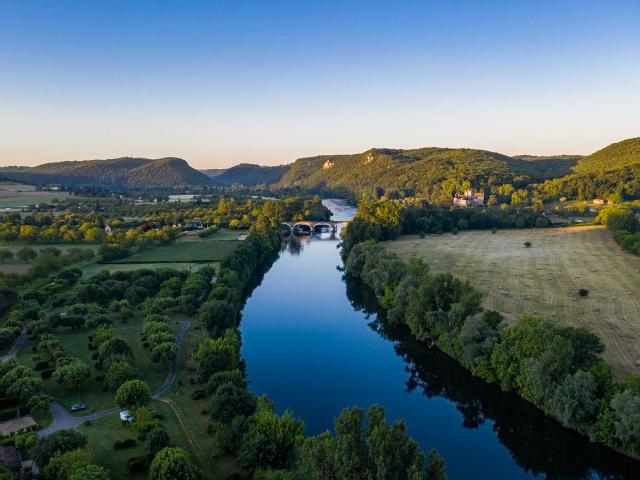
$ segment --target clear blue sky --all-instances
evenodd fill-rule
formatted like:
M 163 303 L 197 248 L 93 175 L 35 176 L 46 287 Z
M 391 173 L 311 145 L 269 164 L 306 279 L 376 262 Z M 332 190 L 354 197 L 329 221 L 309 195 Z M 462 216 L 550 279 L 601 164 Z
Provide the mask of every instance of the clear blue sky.
M 370 147 L 469 146 L 516 154 L 588 153 L 617 140 L 640 135 L 640 1 L 456 1 L 216 1 L 76 1 L 0 0 L 0 164 L 36 164 L 48 161 L 133 155 L 151 157 L 180 156 L 199 168 L 225 166 L 244 161 L 266 164 L 288 163 L 301 156 L 364 151 Z

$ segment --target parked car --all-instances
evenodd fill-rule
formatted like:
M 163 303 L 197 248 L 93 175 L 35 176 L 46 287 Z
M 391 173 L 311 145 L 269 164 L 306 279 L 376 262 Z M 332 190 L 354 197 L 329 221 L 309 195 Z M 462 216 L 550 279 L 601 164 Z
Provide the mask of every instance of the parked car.
M 73 412 L 80 411 L 86 409 L 87 407 L 87 405 L 83 403 L 76 403 L 72 404 L 70 409 L 72 413 Z

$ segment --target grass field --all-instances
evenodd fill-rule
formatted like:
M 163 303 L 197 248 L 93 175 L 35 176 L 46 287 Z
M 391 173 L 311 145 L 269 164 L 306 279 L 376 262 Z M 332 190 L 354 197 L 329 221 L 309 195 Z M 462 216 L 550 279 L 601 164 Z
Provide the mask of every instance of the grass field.
M 37 192 L 33 191 L 23 192 L 16 191 L 0 190 L 0 208 L 21 208 L 30 205 L 34 205 L 42 203 L 53 203 L 54 198 L 60 201 L 68 200 L 69 196 L 68 192 Z
M 168 245 L 159 246 L 148 249 L 121 260 L 116 263 L 147 263 L 170 262 L 218 262 L 235 250 L 239 243 L 236 239 L 237 236 L 246 232 L 232 232 L 222 231 L 206 238 L 201 238 L 196 235 L 186 235 L 179 238 L 174 242 Z
M 459 277 L 470 281 L 484 296 L 484 307 L 500 311 L 511 323 L 526 313 L 550 319 L 569 325 L 585 327 L 599 335 L 606 346 L 605 356 L 620 376 L 630 372 L 640 373 L 640 368 L 635 363 L 640 360 L 640 257 L 624 252 L 614 241 L 609 231 L 602 227 L 572 227 L 567 228 L 499 231 L 493 235 L 490 231 L 463 232 L 455 235 L 428 236 L 424 238 L 408 237 L 388 244 L 390 248 L 405 257 L 420 256 L 437 272 L 450 272 Z M 589 297 L 579 297 L 577 293 L 581 287 L 589 290 Z M 529 249 L 523 245 L 526 241 L 533 243 Z
M 36 186 L 10 181 L 0 181 L 0 195 L 8 194 L 8 192 L 32 192 L 36 190 Z

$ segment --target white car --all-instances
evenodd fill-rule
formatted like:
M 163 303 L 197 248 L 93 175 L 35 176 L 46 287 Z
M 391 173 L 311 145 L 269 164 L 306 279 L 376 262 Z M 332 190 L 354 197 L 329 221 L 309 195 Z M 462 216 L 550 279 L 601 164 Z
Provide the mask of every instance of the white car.
M 120 418 L 123 422 L 127 422 L 128 423 L 134 420 L 134 416 L 130 414 L 128 410 L 127 410 L 119 412 Z

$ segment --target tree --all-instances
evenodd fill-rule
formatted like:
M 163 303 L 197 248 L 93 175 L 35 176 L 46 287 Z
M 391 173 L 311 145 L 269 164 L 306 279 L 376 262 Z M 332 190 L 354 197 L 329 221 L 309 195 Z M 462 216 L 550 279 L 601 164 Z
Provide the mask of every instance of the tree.
M 202 477 L 183 449 L 175 447 L 165 447 L 156 455 L 151 463 L 149 470 L 149 480 L 198 480 Z
M 233 306 L 228 302 L 220 300 L 210 300 L 201 305 L 200 313 L 200 320 L 201 324 L 213 338 L 220 336 L 222 332 L 235 324 L 237 313 Z
M 88 464 L 81 467 L 74 471 L 68 478 L 68 480 L 111 480 L 107 470 L 100 466 L 93 464 Z
M 148 385 L 144 382 L 140 380 L 129 380 L 124 383 L 117 389 L 115 397 L 115 403 L 124 408 L 139 407 L 147 404 L 150 399 L 150 390 Z
M 116 357 L 120 358 L 121 357 L 133 360 L 133 354 L 131 349 L 127 343 L 122 339 L 115 337 L 117 338 L 112 338 L 102 343 L 98 349 L 98 363 L 101 367 L 106 366 L 110 358 Z
M 1 263 L 5 263 L 10 260 L 13 259 L 14 255 L 10 250 L 4 249 L 0 249 L 0 261 Z
M 426 480 L 447 480 L 447 476 L 444 459 L 436 452 L 438 451 L 432 449 L 429 453 L 427 466 L 426 473 Z
M 170 363 L 176 358 L 177 354 L 177 346 L 174 340 L 173 342 L 164 342 L 157 345 L 152 349 L 151 356 L 153 360 L 158 362 L 165 363 Z
M 240 415 L 247 416 L 251 415 L 256 409 L 256 401 L 254 395 L 245 388 L 243 388 L 234 383 L 229 382 L 219 386 L 212 397 L 211 404 L 211 416 L 216 421 L 228 423 L 235 417 Z
M 161 424 L 156 424 L 151 430 L 147 432 L 147 443 L 146 447 L 147 453 L 149 459 L 153 459 L 157 453 L 161 451 L 164 448 L 169 446 L 170 442 L 169 436 L 165 427 Z
M 238 350 L 225 338 L 217 339 L 206 339 L 201 342 L 195 357 L 198 362 L 198 374 L 201 382 L 206 382 L 211 374 L 222 371 L 238 369 L 240 363 Z
M 598 386 L 594 377 L 591 373 L 580 370 L 572 375 L 568 375 L 556 390 L 551 401 L 551 410 L 555 417 L 568 427 L 583 431 L 594 423 L 600 403 L 597 393 Z
M 241 446 L 237 456 L 239 465 L 249 470 L 273 468 L 272 469 L 289 468 L 293 465 L 296 445 L 304 439 L 304 425 L 302 421 L 293 417 L 288 411 L 279 417 L 270 410 L 261 410 L 251 417 L 248 422 L 248 428 L 243 438 Z
M 611 407 L 614 417 L 615 435 L 618 440 L 624 444 L 629 443 L 635 444 L 636 450 L 640 445 L 640 396 L 628 389 L 623 392 L 616 395 L 611 401 Z
M 110 389 L 114 391 L 126 381 L 136 379 L 138 376 L 138 372 L 127 360 L 118 360 L 120 361 L 115 361 L 109 365 L 105 377 L 106 386 Z
M 90 378 L 91 374 L 90 368 L 83 361 L 73 358 L 67 363 L 60 366 L 53 371 L 52 379 L 57 383 L 73 388 L 78 391 L 80 384 Z
M 45 437 L 39 438 L 34 448 L 33 456 L 34 460 L 39 467 L 43 468 L 47 466 L 51 458 L 57 453 L 59 454 L 73 450 L 84 448 L 87 442 L 87 438 L 82 434 L 75 430 L 60 430 Z
M 89 459 L 85 450 L 78 449 L 56 454 L 50 459 L 47 469 L 47 475 L 50 480 L 67 480 L 73 472 L 89 464 Z
M 26 246 L 24 247 L 23 247 L 16 253 L 16 257 L 21 260 L 27 263 L 28 263 L 32 260 L 37 257 L 37 253 L 33 248 Z

